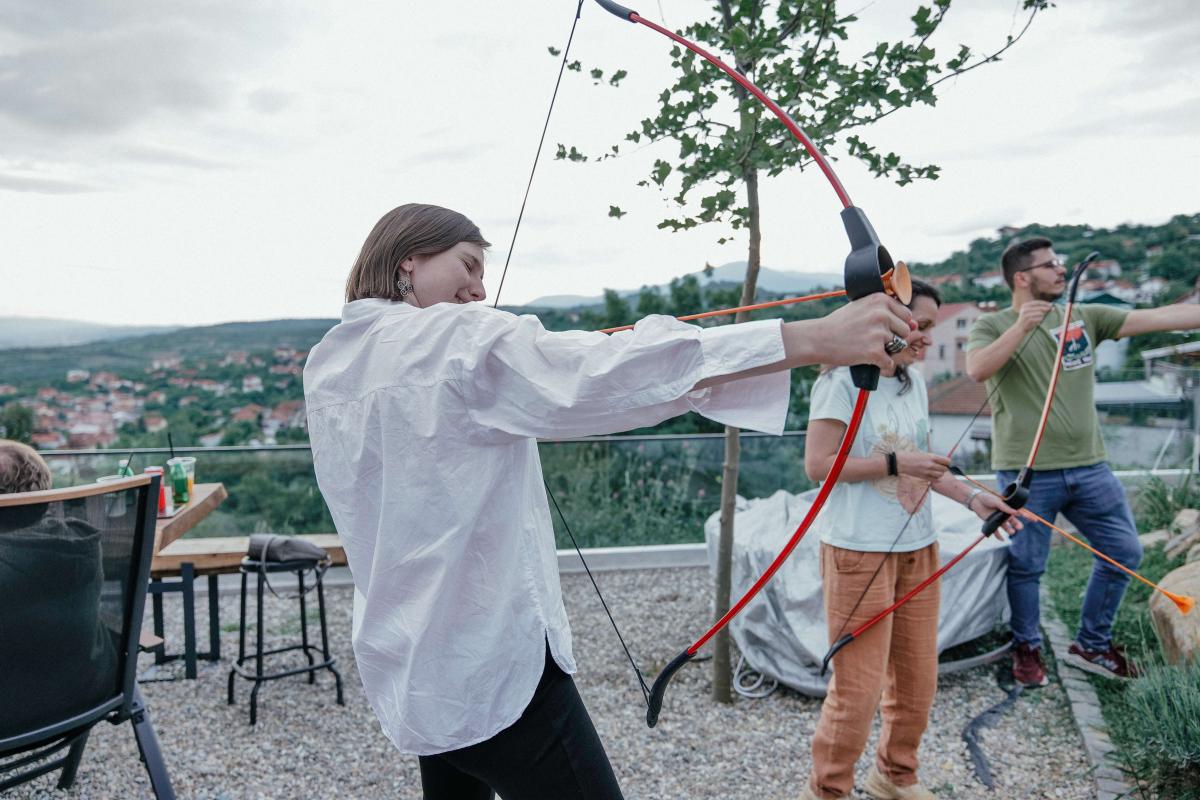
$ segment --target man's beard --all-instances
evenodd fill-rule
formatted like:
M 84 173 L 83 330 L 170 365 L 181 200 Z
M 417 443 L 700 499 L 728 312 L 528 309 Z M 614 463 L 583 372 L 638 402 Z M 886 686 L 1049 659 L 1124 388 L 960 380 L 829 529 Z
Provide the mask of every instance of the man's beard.
M 1049 288 L 1039 283 L 1031 287 L 1031 295 L 1036 300 L 1054 303 L 1059 299 L 1065 290 L 1065 286 L 1062 288 L 1055 288 L 1054 283 L 1050 284 Z

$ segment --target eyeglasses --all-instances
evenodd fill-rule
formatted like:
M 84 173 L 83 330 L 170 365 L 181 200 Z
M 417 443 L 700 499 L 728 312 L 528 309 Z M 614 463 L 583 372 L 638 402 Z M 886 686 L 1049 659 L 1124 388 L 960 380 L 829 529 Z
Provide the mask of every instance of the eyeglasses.
M 1045 267 L 1058 268 L 1065 268 L 1066 263 L 1061 256 L 1055 256 L 1052 260 L 1038 264 L 1031 265 L 1022 269 L 1018 270 L 1018 272 L 1029 271 L 1036 269 Z

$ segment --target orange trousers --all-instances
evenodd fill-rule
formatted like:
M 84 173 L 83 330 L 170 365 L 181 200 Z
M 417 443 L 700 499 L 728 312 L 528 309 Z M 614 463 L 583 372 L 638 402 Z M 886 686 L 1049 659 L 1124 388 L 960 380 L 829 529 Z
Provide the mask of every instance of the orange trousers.
M 881 774 L 898 787 L 916 784 L 919 742 L 927 724 L 937 684 L 937 633 L 940 583 L 935 583 L 842 650 L 832 659 L 833 675 L 812 742 L 813 767 L 810 779 L 811 790 L 820 798 L 842 798 L 853 791 L 855 765 L 867 743 L 876 709 L 881 711 L 882 727 L 875 762 Z M 909 553 L 875 553 L 844 549 L 821 543 L 821 565 L 829 642 L 867 621 L 916 586 L 939 567 L 937 543 Z M 846 619 L 878 566 L 880 571 L 852 618 Z

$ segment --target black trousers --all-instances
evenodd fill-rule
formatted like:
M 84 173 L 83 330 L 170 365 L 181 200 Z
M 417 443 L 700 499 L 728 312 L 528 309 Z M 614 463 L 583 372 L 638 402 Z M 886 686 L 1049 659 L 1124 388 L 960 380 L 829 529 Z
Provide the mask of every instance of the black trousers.
M 558 667 L 547 648 L 543 675 L 527 708 L 513 725 L 488 740 L 461 749 L 419 758 L 425 800 L 493 800 L 497 791 L 504 800 L 622 800 L 623 797 L 602 744 L 572 678 Z

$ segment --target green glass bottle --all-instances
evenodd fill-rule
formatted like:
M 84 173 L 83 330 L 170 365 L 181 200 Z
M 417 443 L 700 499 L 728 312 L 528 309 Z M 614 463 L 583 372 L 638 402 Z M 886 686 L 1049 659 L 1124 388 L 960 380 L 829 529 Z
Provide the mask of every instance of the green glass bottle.
M 174 496 L 174 502 L 177 507 L 187 503 L 190 499 L 187 474 L 183 464 L 177 462 L 169 464 L 169 474 Z

